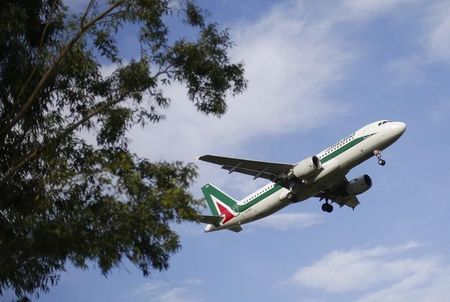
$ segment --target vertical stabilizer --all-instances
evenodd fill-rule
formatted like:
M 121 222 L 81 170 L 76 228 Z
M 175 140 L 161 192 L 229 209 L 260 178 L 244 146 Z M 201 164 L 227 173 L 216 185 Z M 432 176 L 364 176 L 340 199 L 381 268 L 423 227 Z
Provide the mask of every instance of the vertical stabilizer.
M 224 224 L 238 215 L 239 215 L 239 208 L 236 200 L 210 183 L 201 188 L 209 207 L 213 216 L 220 216 L 225 217 L 221 223 Z

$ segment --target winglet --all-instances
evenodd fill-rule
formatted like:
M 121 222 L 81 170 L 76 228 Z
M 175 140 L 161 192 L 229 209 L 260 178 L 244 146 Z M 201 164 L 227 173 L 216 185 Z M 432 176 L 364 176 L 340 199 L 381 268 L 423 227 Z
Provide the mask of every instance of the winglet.
M 207 158 L 211 155 L 205 154 L 207 155 L 202 155 L 197 157 L 197 160 L 200 160 L 205 161 L 205 158 Z

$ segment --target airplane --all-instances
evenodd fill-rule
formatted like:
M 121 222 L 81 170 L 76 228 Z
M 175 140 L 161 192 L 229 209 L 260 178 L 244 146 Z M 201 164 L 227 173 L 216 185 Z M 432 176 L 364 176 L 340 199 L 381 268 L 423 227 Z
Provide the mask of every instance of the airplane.
M 402 136 L 406 129 L 406 124 L 402 122 L 386 120 L 381 120 L 368 124 L 316 155 L 310 156 L 295 164 L 267 162 L 242 159 L 210 155 L 202 155 L 199 160 L 219 165 L 230 173 L 235 172 L 253 176 L 253 179 L 262 178 L 272 181 L 243 199 L 238 201 L 210 183 L 201 188 L 212 215 L 200 215 L 199 222 L 206 223 L 205 232 L 211 232 L 225 229 L 237 232 L 243 231 L 241 225 L 263 218 L 276 212 L 290 204 L 303 201 L 311 197 L 316 197 L 323 201 L 322 210 L 329 213 L 333 211 L 333 202 L 341 207 L 347 206 L 353 209 L 360 203 L 356 196 L 365 192 L 372 187 L 372 181 L 368 174 L 349 180 L 345 176 L 350 170 L 373 156 L 377 157 L 379 165 L 383 166 L 387 163 L 381 156 L 381 152 Z

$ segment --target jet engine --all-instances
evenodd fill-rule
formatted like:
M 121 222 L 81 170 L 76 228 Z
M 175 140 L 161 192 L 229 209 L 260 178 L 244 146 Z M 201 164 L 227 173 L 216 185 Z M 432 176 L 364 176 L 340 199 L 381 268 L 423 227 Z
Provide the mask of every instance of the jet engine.
M 356 178 L 350 181 L 349 182 L 346 187 L 346 192 L 349 196 L 358 195 L 365 192 L 369 189 L 370 189 L 372 185 L 372 181 L 370 177 L 367 175 L 363 175 L 361 176 Z
M 320 160 L 317 156 L 311 156 L 301 161 L 294 166 L 291 171 L 291 174 L 298 178 L 306 178 L 310 176 L 319 170 L 320 170 L 322 166 Z

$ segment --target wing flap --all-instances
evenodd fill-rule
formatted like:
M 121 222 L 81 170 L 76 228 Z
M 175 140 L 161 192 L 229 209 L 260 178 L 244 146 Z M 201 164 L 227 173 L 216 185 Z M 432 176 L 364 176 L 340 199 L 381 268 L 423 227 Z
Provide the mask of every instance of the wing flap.
M 253 179 L 259 178 L 263 178 L 273 180 L 277 178 L 278 176 L 277 174 L 269 172 L 267 170 L 256 171 L 258 170 L 253 170 L 242 168 L 236 168 L 231 172 L 235 172 L 252 176 L 255 178 Z M 222 166 L 222 170 L 223 169 L 230 171 L 232 168 L 233 167 L 226 166 Z
M 341 207 L 345 205 L 348 206 L 353 209 L 360 204 L 360 203 L 357 197 L 353 195 L 354 196 L 341 197 L 334 200 L 332 201 L 340 205 Z

